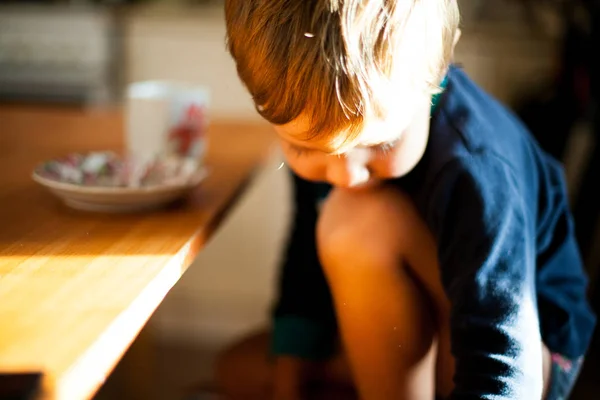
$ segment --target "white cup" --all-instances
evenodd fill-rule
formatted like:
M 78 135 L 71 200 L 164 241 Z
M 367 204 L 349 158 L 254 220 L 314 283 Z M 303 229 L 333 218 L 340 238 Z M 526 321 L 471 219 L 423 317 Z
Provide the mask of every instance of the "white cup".
M 145 81 L 131 84 L 128 88 L 125 108 L 126 130 L 126 149 L 128 154 L 138 166 L 147 164 L 158 158 L 169 157 L 181 157 L 195 161 L 200 165 L 206 149 L 206 132 L 208 125 L 208 109 L 210 98 L 209 90 L 205 87 L 188 85 L 183 83 L 162 81 Z

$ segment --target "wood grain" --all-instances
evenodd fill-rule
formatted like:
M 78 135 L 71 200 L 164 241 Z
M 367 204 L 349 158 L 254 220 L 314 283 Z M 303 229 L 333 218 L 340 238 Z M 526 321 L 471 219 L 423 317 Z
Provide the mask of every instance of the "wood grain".
M 228 209 L 239 196 L 255 171 L 267 159 L 275 139 L 265 124 L 212 122 L 210 130 L 207 162 L 212 174 L 188 199 L 170 208 L 146 214 L 116 215 L 90 214 L 69 209 L 30 179 L 32 168 L 43 160 L 75 151 L 123 149 L 123 121 L 118 109 L 78 110 L 66 108 L 52 108 L 1 106 L 0 111 L 0 371 L 39 370 L 44 373 L 44 399 L 84 399 L 93 395 L 153 312 L 209 239 Z

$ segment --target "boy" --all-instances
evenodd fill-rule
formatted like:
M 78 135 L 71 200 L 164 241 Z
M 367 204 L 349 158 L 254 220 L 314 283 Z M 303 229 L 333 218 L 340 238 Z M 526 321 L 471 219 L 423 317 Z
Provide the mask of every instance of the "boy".
M 459 13 L 454 0 L 225 0 L 228 43 L 240 77 L 253 97 L 258 112 L 274 126 L 293 175 L 296 212 L 283 270 L 270 345 L 270 359 L 264 334 L 241 343 L 224 354 L 219 365 L 219 380 L 227 398 L 301 399 L 318 392 L 326 399 L 342 398 L 336 387 L 351 385 L 364 400 L 431 399 L 436 395 L 456 399 L 566 399 L 577 376 L 596 321 L 586 302 L 586 281 L 573 232 L 561 167 L 541 150 L 519 122 L 450 63 L 459 34 Z

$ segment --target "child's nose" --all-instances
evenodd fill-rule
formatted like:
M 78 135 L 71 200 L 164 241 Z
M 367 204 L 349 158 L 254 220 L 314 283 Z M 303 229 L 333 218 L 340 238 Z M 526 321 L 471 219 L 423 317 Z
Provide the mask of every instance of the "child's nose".
M 347 188 L 359 185 L 367 182 L 370 178 L 370 172 L 365 163 L 343 156 L 338 157 L 336 156 L 328 160 L 327 171 L 327 178 L 328 182 L 335 186 Z

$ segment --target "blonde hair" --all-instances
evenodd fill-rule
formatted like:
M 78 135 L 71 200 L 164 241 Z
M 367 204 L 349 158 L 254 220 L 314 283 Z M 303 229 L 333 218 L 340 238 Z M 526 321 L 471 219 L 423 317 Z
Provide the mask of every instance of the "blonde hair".
M 383 118 L 392 111 L 414 107 L 418 97 L 429 96 L 439 91 L 439 85 L 450 63 L 459 23 L 459 14 L 456 0 L 226 0 L 225 7 L 229 50 L 236 63 L 238 74 L 252 96 L 259 114 L 273 124 L 283 125 L 301 116 L 307 118 L 310 128 L 303 140 L 318 139 L 333 139 L 344 131 L 342 142 L 353 141 L 367 116 Z

